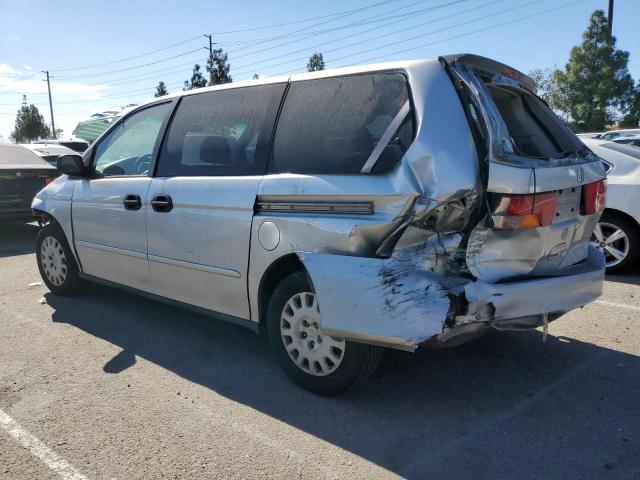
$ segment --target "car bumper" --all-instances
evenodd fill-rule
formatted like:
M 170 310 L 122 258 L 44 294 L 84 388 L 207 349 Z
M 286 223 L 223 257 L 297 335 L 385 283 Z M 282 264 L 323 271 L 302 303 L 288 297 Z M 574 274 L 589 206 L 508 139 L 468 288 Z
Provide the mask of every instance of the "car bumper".
M 439 341 L 446 342 L 461 335 L 467 335 L 483 328 L 494 328 L 500 330 L 516 330 L 536 328 L 548 321 L 552 321 L 571 310 L 586 305 L 601 296 L 604 279 L 605 263 L 602 253 L 590 244 L 587 260 L 555 276 L 492 284 L 478 281 L 466 285 L 464 289 L 465 298 L 469 305 L 468 312 L 464 315 L 458 316 L 444 328 L 442 333 L 437 337 Z
M 298 253 L 307 270 L 322 309 L 322 329 L 327 334 L 353 341 L 412 351 L 425 342 L 454 345 L 492 328 L 505 329 L 534 328 L 567 312 L 595 300 L 601 294 L 604 277 L 604 258 L 596 248 L 589 246 L 589 254 L 584 262 L 563 271 L 561 275 L 498 283 L 490 283 L 439 274 L 416 268 L 415 263 L 394 260 L 356 257 L 318 253 Z

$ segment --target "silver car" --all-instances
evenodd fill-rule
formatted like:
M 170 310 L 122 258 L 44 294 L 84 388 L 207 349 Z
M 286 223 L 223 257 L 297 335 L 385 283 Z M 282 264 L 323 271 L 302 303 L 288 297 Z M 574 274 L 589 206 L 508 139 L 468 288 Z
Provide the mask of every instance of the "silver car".
M 536 85 L 523 74 L 498 62 L 473 55 L 454 55 L 431 60 L 379 64 L 222 85 L 162 97 L 134 109 L 106 131 L 83 156 L 62 156 L 57 165 L 64 175 L 40 192 L 32 203 L 44 224 L 37 242 L 37 258 L 42 277 L 53 293 L 67 295 L 81 291 L 88 281 L 112 285 L 258 330 L 264 329 L 285 372 L 302 387 L 321 394 L 336 394 L 373 373 L 385 347 L 413 351 L 422 346 L 455 346 L 491 330 L 534 329 L 600 296 L 604 272 L 603 254 L 588 241 L 606 201 L 603 163 L 532 93 Z

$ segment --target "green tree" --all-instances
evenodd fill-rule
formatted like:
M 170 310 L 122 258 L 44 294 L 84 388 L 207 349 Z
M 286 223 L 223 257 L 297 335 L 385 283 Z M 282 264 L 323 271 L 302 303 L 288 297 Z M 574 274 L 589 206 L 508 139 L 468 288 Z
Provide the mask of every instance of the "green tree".
M 192 75 L 190 81 L 185 81 L 184 84 L 183 90 L 189 90 L 206 86 L 207 82 L 203 76 L 200 70 L 200 64 L 194 64 Z
M 161 97 L 167 95 L 169 93 L 164 82 L 160 81 L 157 86 L 156 89 L 156 93 L 155 91 L 154 97 Z
M 564 71 L 557 70 L 552 77 L 559 88 L 559 98 L 561 110 L 567 112 L 570 126 L 576 131 L 600 131 L 619 117 L 619 112 L 627 110 L 633 94 L 633 81 L 627 69 L 629 53 L 615 48 L 616 41 L 615 37 L 609 38 L 607 18 L 603 10 L 596 10 L 591 16 L 589 25 L 583 35 L 583 42 L 578 46 L 572 48 L 569 61 L 566 65 Z
M 536 93 L 541 98 L 561 117 L 566 121 L 568 121 L 568 117 L 567 112 L 563 109 L 563 105 L 560 88 L 555 79 L 555 73 L 558 69 L 554 67 L 555 68 L 538 68 L 530 71 L 528 75 L 531 78 L 536 82 L 537 88 Z
M 307 69 L 309 72 L 316 71 L 320 71 L 325 69 L 325 64 L 322 53 L 317 52 L 310 56 L 309 61 L 307 65 Z
M 640 79 L 639 79 L 636 86 L 632 101 L 630 103 L 628 111 L 621 123 L 621 126 L 628 128 L 636 128 L 640 126 Z
M 233 82 L 230 73 L 230 64 L 227 63 L 228 55 L 224 53 L 222 48 L 218 49 L 214 49 L 208 59 L 206 69 L 209 74 L 209 79 L 208 86 L 229 83 Z
M 34 140 L 48 138 L 50 135 L 50 129 L 45 123 L 43 116 L 39 112 L 38 108 L 32 104 L 27 104 L 27 97 L 23 94 L 23 102 L 21 107 L 17 113 L 15 123 L 15 128 L 11 135 L 12 139 L 17 143 L 30 143 Z

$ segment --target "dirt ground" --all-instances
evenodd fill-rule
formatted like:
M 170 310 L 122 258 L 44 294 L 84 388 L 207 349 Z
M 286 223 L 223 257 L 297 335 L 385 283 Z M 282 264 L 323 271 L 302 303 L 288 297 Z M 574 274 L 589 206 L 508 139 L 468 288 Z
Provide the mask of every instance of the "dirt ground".
M 93 286 L 85 296 L 64 299 L 50 294 L 44 286 L 28 286 L 40 280 L 33 251 L 37 226 L 0 226 L 0 479 L 86 478 L 115 479 L 207 478 L 318 478 L 586 479 L 640 479 L 640 275 L 608 278 L 602 299 L 551 324 L 546 344 L 541 332 L 493 333 L 460 348 L 416 353 L 388 352 L 378 373 L 366 385 L 335 398 L 321 398 L 297 388 L 280 372 L 263 339 L 244 329 L 105 287 Z

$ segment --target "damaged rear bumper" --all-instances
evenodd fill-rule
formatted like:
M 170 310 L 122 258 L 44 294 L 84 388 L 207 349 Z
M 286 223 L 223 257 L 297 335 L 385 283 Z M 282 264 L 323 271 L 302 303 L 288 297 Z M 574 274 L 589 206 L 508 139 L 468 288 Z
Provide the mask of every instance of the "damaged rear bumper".
M 456 277 L 421 269 L 409 263 L 397 260 L 356 257 L 318 253 L 300 253 L 299 257 L 306 267 L 318 297 L 322 318 L 322 329 L 327 334 L 355 341 L 411 351 L 429 340 L 446 345 L 459 343 L 491 328 L 502 329 L 535 328 L 541 324 L 545 315 L 552 320 L 569 311 L 593 301 L 601 294 L 604 277 L 604 259 L 601 253 L 590 246 L 588 258 L 582 263 L 563 271 L 560 275 L 498 283 L 489 283 Z

